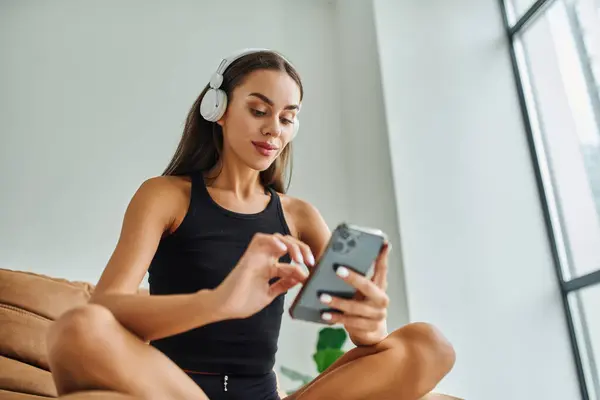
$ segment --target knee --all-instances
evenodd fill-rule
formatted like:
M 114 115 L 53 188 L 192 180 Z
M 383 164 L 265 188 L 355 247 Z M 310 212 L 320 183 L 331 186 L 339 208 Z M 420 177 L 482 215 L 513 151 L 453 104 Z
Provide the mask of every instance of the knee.
M 69 354 L 79 354 L 100 348 L 99 342 L 106 339 L 107 330 L 115 320 L 111 312 L 104 307 L 93 304 L 88 304 L 68 311 L 56 320 L 50 327 L 46 336 L 48 355 L 51 363 Z
M 453 346 L 436 327 L 430 324 L 422 322 L 418 322 L 409 324 L 393 332 L 390 336 L 391 342 L 398 346 L 402 346 L 403 350 L 415 355 L 419 355 L 423 360 L 424 364 L 430 366 L 435 366 L 439 373 L 443 375 L 447 374 L 454 366 L 456 359 L 456 354 Z

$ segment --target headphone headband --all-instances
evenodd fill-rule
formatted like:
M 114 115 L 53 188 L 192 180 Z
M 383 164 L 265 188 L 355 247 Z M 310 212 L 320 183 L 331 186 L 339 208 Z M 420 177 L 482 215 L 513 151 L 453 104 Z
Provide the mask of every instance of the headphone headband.
M 233 62 L 246 55 L 259 52 L 265 51 L 272 52 L 271 50 L 260 48 L 249 48 L 240 50 L 233 53 L 226 58 L 222 59 L 215 73 L 217 73 L 222 75 L 226 70 Z
M 222 83 L 223 75 L 227 69 L 232 63 L 246 55 L 259 52 L 268 52 L 276 54 L 283 59 L 289 64 L 292 65 L 290 61 L 286 59 L 283 55 L 275 51 L 265 48 L 247 48 L 245 49 L 239 50 L 226 57 L 222 59 L 217 68 L 211 79 L 210 84 L 213 89 L 219 88 Z

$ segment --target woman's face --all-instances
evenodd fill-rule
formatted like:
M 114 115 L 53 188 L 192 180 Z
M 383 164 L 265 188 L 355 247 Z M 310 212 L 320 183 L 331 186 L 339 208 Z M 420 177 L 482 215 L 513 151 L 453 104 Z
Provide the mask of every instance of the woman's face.
M 300 106 L 300 89 L 297 84 L 286 72 L 270 70 L 257 70 L 247 75 L 241 84 L 234 89 L 224 116 L 218 122 L 223 129 L 224 143 L 224 153 L 232 152 L 235 156 L 251 168 L 260 171 L 264 171 L 272 164 L 292 138 L 294 130 L 295 118 Z

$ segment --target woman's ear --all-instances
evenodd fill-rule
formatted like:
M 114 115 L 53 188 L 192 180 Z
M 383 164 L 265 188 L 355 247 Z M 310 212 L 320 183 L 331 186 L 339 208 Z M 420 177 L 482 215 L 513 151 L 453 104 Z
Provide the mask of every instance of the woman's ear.
M 215 122 L 222 127 L 224 126 L 227 113 L 227 109 L 223 114 L 223 115 L 220 119 Z

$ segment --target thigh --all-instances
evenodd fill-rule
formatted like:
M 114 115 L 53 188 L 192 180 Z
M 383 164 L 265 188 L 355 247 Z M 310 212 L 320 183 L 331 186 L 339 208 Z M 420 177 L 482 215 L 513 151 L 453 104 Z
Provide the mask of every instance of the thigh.
M 161 352 L 147 344 L 120 324 L 106 308 L 96 305 L 87 305 L 68 312 L 54 323 L 48 336 L 49 354 L 52 373 L 60 396 L 80 391 L 100 389 L 131 395 L 143 399 L 165 399 L 198 400 L 207 399 L 203 392 L 180 368 Z
M 299 391 L 288 397 L 288 400 L 311 400 L 335 398 L 350 400 L 359 399 L 397 400 L 402 399 L 417 399 L 429 393 L 452 368 L 455 358 L 454 350 L 441 334 L 430 325 L 422 323 L 413 323 L 394 331 L 381 342 L 373 346 L 355 348 L 340 358 L 327 370 Z
M 381 349 L 376 346 L 371 347 L 357 347 L 347 352 L 314 379 L 293 393 L 284 398 L 287 400 L 293 400 L 318 398 L 319 389 L 317 388 L 316 393 L 317 397 L 313 397 L 314 391 L 312 388 L 316 386 L 317 384 L 342 367 L 347 365 L 358 359 L 378 353 Z M 310 389 L 310 394 L 306 396 L 303 395 Z M 320 382 L 318 387 L 322 386 Z

